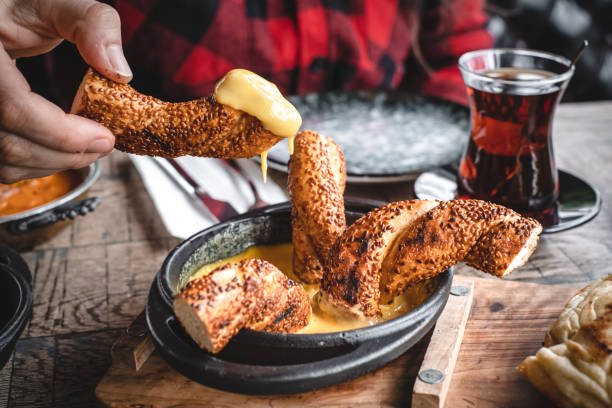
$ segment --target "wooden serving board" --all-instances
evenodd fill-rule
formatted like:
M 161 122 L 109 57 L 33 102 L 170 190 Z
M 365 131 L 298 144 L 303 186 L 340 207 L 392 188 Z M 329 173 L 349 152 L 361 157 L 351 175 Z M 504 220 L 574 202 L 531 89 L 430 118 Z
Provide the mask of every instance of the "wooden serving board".
M 176 373 L 156 351 L 146 360 L 142 358 L 151 345 L 146 341 L 137 341 L 131 345 L 123 339 L 112 365 L 96 389 L 96 396 L 105 404 L 112 407 L 202 407 L 259 406 L 282 407 L 290 406 L 311 407 L 409 407 L 414 401 L 420 406 L 435 406 L 438 396 L 430 397 L 429 392 L 441 392 L 417 379 L 418 372 L 434 364 L 450 370 L 452 375 L 444 407 L 496 407 L 553 407 L 516 371 L 516 366 L 527 356 L 535 353 L 541 345 L 545 334 L 576 289 L 489 279 L 457 277 L 454 284 L 474 284 L 473 303 L 455 365 L 453 359 L 453 343 L 440 342 L 440 335 L 456 336 L 462 331 L 461 324 L 454 325 L 452 333 L 446 329 L 428 336 L 402 356 L 381 369 L 346 383 L 315 391 L 296 395 L 254 396 L 239 395 L 207 388 Z M 130 346 L 133 350 L 133 359 L 116 356 L 129 356 Z M 445 311 L 438 322 L 443 322 Z M 457 308 L 455 316 L 461 315 Z

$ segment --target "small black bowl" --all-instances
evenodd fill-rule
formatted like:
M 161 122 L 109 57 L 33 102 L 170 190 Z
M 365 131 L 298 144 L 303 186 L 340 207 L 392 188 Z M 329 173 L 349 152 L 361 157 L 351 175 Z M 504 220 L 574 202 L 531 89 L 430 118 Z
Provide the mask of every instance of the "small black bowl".
M 195 271 L 203 265 L 241 253 L 250 246 L 291 242 L 291 203 L 282 203 L 239 216 L 216 225 L 192 236 L 174 249 L 165 260 L 150 290 L 146 311 L 149 329 L 160 352 L 177 371 L 202 384 L 227 391 L 249 394 L 282 394 L 302 392 L 339 383 L 373 370 L 396 358 L 417 342 L 433 327 L 447 300 L 452 280 L 452 271 L 447 271 L 433 280 L 433 293 L 422 304 L 406 314 L 377 325 L 333 333 L 305 334 L 270 333 L 243 329 L 220 354 L 214 355 L 200 349 L 183 330 L 172 311 L 173 297 Z M 383 204 L 376 201 L 346 198 L 345 203 L 347 220 L 350 224 L 367 212 Z
M 33 301 L 32 280 L 30 271 L 27 265 L 19 255 L 4 245 L 0 243 L 0 369 L 5 365 L 14 350 L 15 344 L 29 320 Z

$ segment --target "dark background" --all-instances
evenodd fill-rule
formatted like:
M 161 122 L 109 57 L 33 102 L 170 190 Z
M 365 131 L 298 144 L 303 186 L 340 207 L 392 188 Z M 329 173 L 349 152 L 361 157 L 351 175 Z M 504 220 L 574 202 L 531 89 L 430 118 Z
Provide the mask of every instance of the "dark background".
M 509 47 L 530 48 L 544 50 L 571 58 L 584 40 L 589 40 L 589 45 L 578 62 L 576 72 L 569 85 L 564 101 L 579 101 L 612 99 L 612 0 L 489 0 L 486 8 L 490 15 L 488 30 L 495 37 L 495 47 Z

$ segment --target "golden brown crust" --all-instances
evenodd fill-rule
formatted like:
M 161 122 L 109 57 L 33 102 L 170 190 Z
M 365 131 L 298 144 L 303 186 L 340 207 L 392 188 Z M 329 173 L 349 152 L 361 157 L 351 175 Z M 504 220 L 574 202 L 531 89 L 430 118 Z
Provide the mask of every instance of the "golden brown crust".
M 293 271 L 301 280 L 308 283 L 319 282 L 324 271 L 324 267 L 309 236 L 305 231 L 295 213 L 295 208 L 292 211 L 292 234 L 293 256 Z
M 174 300 L 174 310 L 177 317 L 187 332 L 199 346 L 217 354 L 243 327 L 258 330 L 282 332 L 294 332 L 307 325 L 311 314 L 311 308 L 309 298 L 302 286 L 292 281 L 273 265 L 260 259 L 247 259 L 240 262 L 226 264 L 214 270 L 209 274 L 198 279 L 188 282 Z
M 445 202 L 434 208 L 405 230 L 392 247 L 382 266 L 381 293 L 381 301 L 387 303 L 404 290 L 408 285 L 433 277 L 453 265 L 464 260 L 470 265 L 501 278 L 524 263 L 534 250 L 542 228 L 538 222 L 530 218 L 524 217 L 505 207 L 478 200 L 453 200 Z
M 497 277 L 502 278 L 524 264 L 535 249 L 542 227 L 537 221 L 531 218 L 518 216 L 509 219 L 489 229 L 474 245 L 463 261 L 469 265 L 475 268 Z M 523 251 L 523 255 L 518 258 L 521 251 Z
M 96 121 L 109 128 L 116 138 L 115 148 L 122 151 L 135 154 L 168 157 L 187 155 L 221 158 L 242 158 L 255 156 L 269 149 L 282 139 L 263 128 L 261 122 L 253 116 L 216 102 L 212 96 L 196 100 L 178 103 L 169 103 L 137 92 L 131 86 L 111 81 L 89 68 L 78 90 L 71 112 Z
M 336 243 L 328 259 L 327 268 L 322 280 L 321 291 L 317 298 L 320 307 L 326 311 L 366 318 L 379 315 L 379 303 L 388 303 L 412 284 L 432 277 L 463 260 L 475 267 L 496 276 L 501 277 L 523 264 L 534 250 L 542 227 L 534 220 L 524 217 L 507 208 L 477 200 L 456 200 L 440 203 L 423 199 L 388 204 L 367 214 L 349 227 Z
M 346 227 L 343 195 L 345 186 L 346 174 L 344 156 L 338 145 L 331 139 L 312 131 L 302 131 L 295 138 L 295 149 L 289 163 L 288 183 L 293 207 L 292 218 L 294 254 L 294 272 L 303 282 L 314 283 L 320 281 L 328 252 Z
M 587 286 L 572 298 L 546 335 L 544 346 L 533 356 L 529 356 L 519 365 L 518 370 L 537 388 L 560 406 L 569 408 L 586 407 L 612 407 L 612 275 L 608 275 Z
M 303 288 L 302 285 L 291 280 L 287 279 L 286 285 L 288 297 L 288 301 L 286 305 L 280 312 L 276 314 L 276 318 L 267 326 L 263 330 L 269 332 L 274 332 L 293 333 L 308 325 L 312 311 L 309 297 Z
M 285 286 L 289 279 L 283 273 L 270 263 L 257 259 L 247 259 L 240 262 L 239 268 L 244 271 L 251 271 L 250 274 L 257 282 L 255 302 L 256 300 L 256 305 L 250 318 L 244 327 L 255 330 L 263 330 L 274 322 L 278 316 L 282 314 L 289 302 L 288 292 Z
M 178 319 L 189 334 L 200 347 L 208 350 L 213 353 L 218 353 L 234 335 L 249 322 L 257 303 L 255 298 L 257 283 L 245 276 L 239 269 L 236 264 L 226 264 L 204 277 L 188 282 L 175 298 L 173 308 Z
M 323 277 L 319 299 L 320 306 L 328 312 L 332 312 L 336 309 L 346 311 L 359 317 L 366 317 L 377 316 L 380 312 L 378 306 L 380 295 L 380 278 L 381 266 L 388 250 L 398 235 L 419 217 L 437 205 L 438 201 L 420 200 L 411 200 L 391 203 L 374 210 L 359 219 L 345 231 L 335 244 L 328 259 L 328 269 Z

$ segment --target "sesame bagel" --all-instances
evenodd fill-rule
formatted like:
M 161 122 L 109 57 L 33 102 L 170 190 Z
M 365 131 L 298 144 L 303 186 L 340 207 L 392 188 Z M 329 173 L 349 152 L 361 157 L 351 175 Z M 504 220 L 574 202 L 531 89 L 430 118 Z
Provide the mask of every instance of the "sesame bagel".
M 340 147 L 330 138 L 307 130 L 298 133 L 294 142 L 294 152 L 289 162 L 288 185 L 293 206 L 292 217 L 292 240 L 294 247 L 294 273 L 303 281 L 309 283 L 319 282 L 323 274 L 325 260 L 332 246 L 346 228 L 343 193 L 345 187 L 346 173 L 344 157 Z
M 470 265 L 500 278 L 524 264 L 535 248 L 542 228 L 538 222 L 501 206 L 477 200 L 455 200 L 444 202 L 425 200 L 413 200 L 388 204 L 372 211 L 358 220 L 345 231 L 335 244 L 328 258 L 327 268 L 322 279 L 321 289 L 316 298 L 321 308 L 329 313 L 352 316 L 364 319 L 380 316 L 379 305 L 388 303 L 410 285 L 435 276 L 458 262 L 464 261 Z
M 212 271 L 207 275 L 189 282 L 185 286 L 174 299 L 173 308 L 176 316 L 189 335 L 200 347 L 216 354 L 225 347 L 231 338 L 243 328 L 263 331 L 286 332 L 294 332 L 307 325 L 310 318 L 311 308 L 308 296 L 301 285 L 292 281 L 273 265 L 260 259 L 247 259 L 240 262 L 226 264 Z
M 175 157 L 185 155 L 220 158 L 245 158 L 254 156 L 268 150 L 283 138 L 275 135 L 265 129 L 258 119 L 250 115 L 219 103 L 211 96 L 201 99 L 178 103 L 170 103 L 139 93 L 130 86 L 109 80 L 90 68 L 85 75 L 77 91 L 72 107 L 71 112 L 96 121 L 109 128 L 115 136 L 115 149 L 134 154 L 167 157 Z
M 501 278 L 524 264 L 535 249 L 542 227 L 536 220 L 521 215 L 506 207 L 479 200 L 451 200 L 440 204 L 407 228 L 398 238 L 389 252 L 382 265 L 381 294 L 381 302 L 388 303 L 409 285 L 433 277 L 456 263 L 463 261 L 475 268 Z
M 363 216 L 348 228 L 337 241 L 329 255 L 328 269 L 323 276 L 321 287 L 317 299 L 322 310 L 334 314 L 348 313 L 360 318 L 376 316 L 380 313 L 378 305 L 380 294 L 381 266 L 392 244 L 400 233 L 422 215 L 437 205 L 438 201 L 424 200 L 412 200 L 391 203 L 376 209 Z

